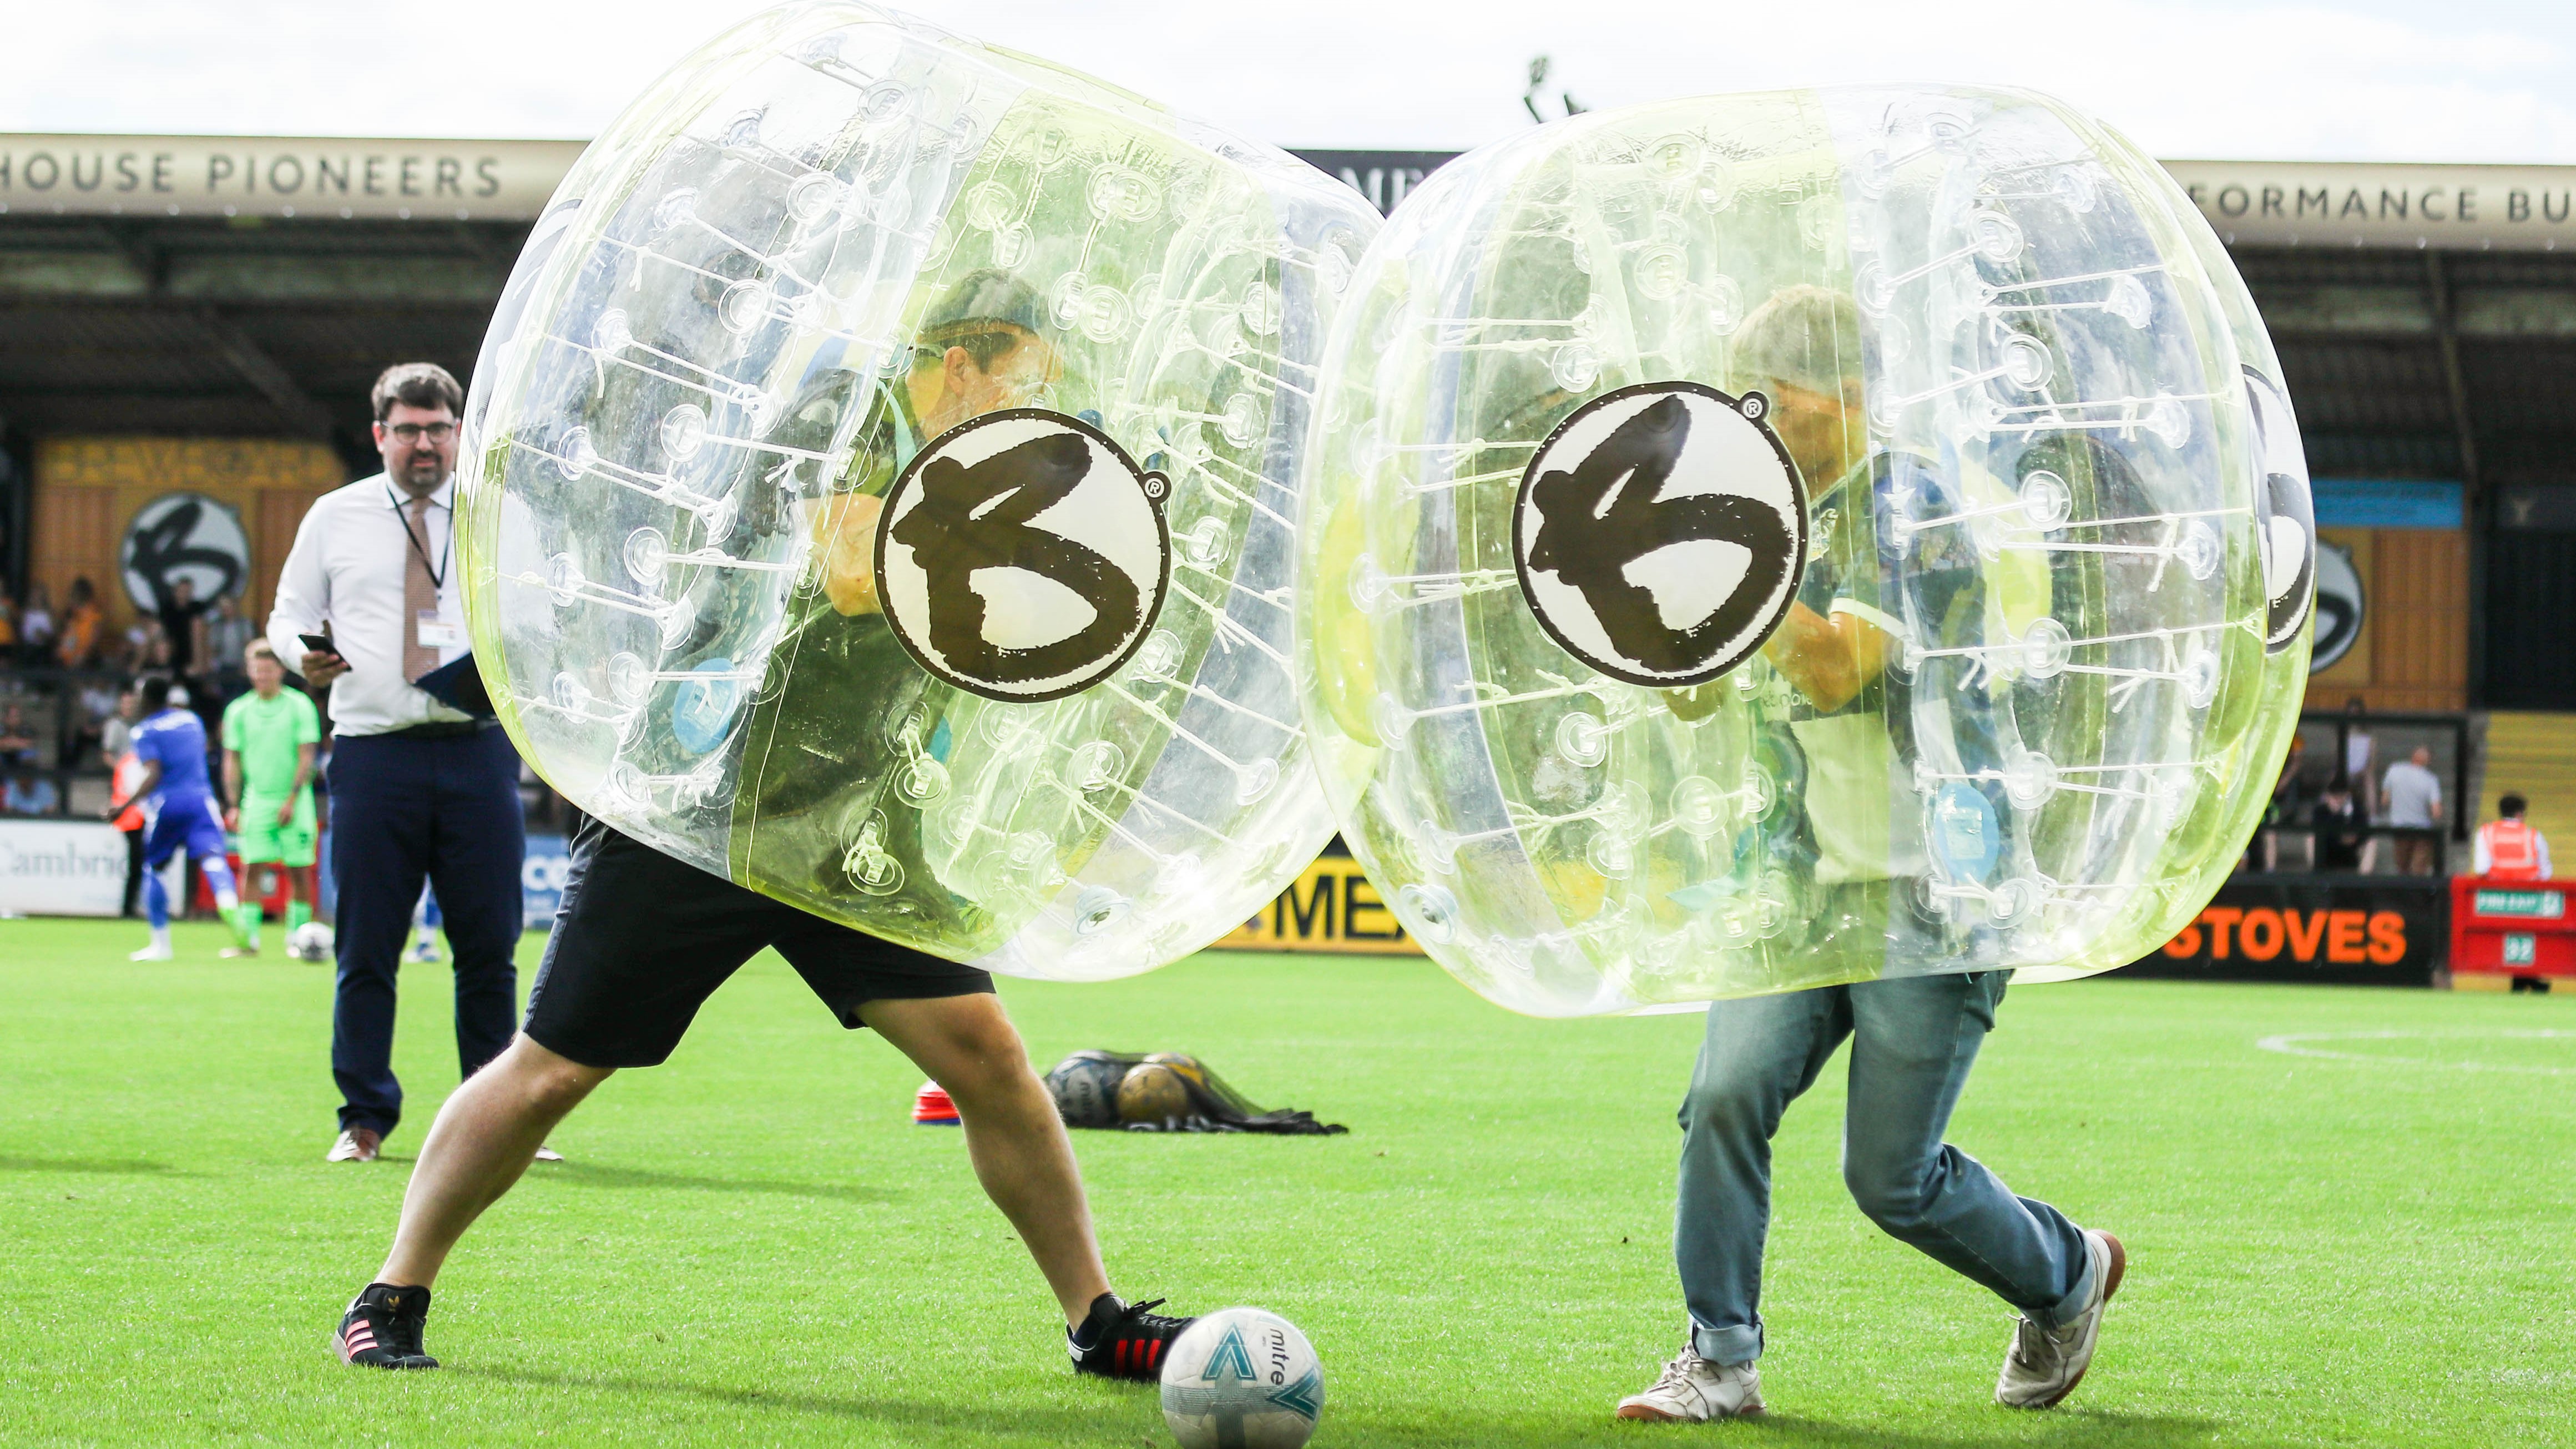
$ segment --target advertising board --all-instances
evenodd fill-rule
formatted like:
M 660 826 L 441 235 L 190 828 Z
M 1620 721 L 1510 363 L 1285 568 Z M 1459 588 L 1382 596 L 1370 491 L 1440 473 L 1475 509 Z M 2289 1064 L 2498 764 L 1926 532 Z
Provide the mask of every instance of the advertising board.
M 1355 860 L 1345 855 L 1328 854 L 1317 859 L 1284 892 L 1234 932 L 1213 943 L 1216 949 L 1419 955 L 1422 949 L 1404 930 Z
M 2157 952 L 2125 969 L 2125 975 L 2223 980 L 2363 984 L 2430 985 L 2447 956 L 2450 920 L 2449 881 L 2430 877 L 2299 875 L 2231 877 L 2199 916 Z
M 120 914 L 127 864 L 124 835 L 102 821 L 10 820 L 0 822 L 0 913 L 113 917 Z

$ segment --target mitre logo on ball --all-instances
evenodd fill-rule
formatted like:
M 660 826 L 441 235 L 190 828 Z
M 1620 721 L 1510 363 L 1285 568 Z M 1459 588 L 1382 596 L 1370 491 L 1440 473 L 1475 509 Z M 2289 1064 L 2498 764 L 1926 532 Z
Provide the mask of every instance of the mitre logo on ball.
M 903 647 L 932 675 L 977 695 L 1001 701 L 1044 701 L 1081 691 L 1112 674 L 1141 644 L 1163 605 L 1170 573 L 1169 535 L 1162 507 L 1170 485 L 1162 474 L 1141 469 L 1112 439 L 1079 419 L 1042 409 L 1013 409 L 980 417 L 942 434 L 910 462 L 889 491 L 874 544 L 886 615 Z
M 1325 1404 L 1324 1376 L 1312 1346 L 1292 1323 L 1265 1310 L 1238 1306 L 1201 1316 L 1174 1341 L 1163 1362 L 1160 1378 L 1164 1420 L 1183 1449 L 1300 1449 L 1313 1434 Z
M 1770 401 L 1759 391 L 1738 397 L 1688 382 L 1658 382 L 1617 389 L 1575 410 L 1546 440 L 1524 472 L 1514 518 L 1514 547 L 1522 591 L 1539 623 L 1557 643 L 1603 674 L 1649 687 L 1684 688 L 1711 681 L 1749 658 L 1787 615 L 1806 548 L 1806 502 L 1797 470 L 1766 420 Z

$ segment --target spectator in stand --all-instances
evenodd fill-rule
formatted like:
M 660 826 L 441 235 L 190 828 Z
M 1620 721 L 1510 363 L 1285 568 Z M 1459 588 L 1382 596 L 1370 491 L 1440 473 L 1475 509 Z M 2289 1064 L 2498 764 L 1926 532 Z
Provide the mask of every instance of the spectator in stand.
M 215 679 L 220 697 L 227 702 L 248 686 L 244 666 L 249 644 L 260 636 L 242 612 L 235 596 L 227 593 L 216 600 L 213 610 L 204 623 L 204 637 L 207 650 L 207 673 Z
M 2527 799 L 2518 793 L 2505 793 L 2498 802 L 2499 819 L 2480 827 L 2474 838 L 2474 874 L 2499 880 L 2534 881 L 2553 878 L 2553 866 L 2545 836 L 2526 822 Z
M 114 696 L 112 706 L 101 726 L 99 737 L 102 764 L 112 773 L 117 770 L 130 750 L 132 726 L 138 716 L 140 697 L 135 687 L 129 684 Z
M 38 764 L 36 742 L 32 731 L 25 721 L 23 707 L 13 700 L 0 710 L 0 771 L 36 768 Z
M 108 727 L 120 710 L 120 686 L 109 680 L 93 676 L 83 681 L 78 695 L 72 736 L 63 742 L 60 764 L 68 770 L 88 767 L 94 752 L 103 751 L 106 768 L 113 770 L 116 757 L 122 753 L 122 741 L 116 750 L 106 751 Z M 130 710 L 126 716 L 129 723 L 134 717 Z
M 2362 867 L 2367 837 L 2368 819 L 2347 775 L 2339 771 L 2329 782 L 2310 813 L 2316 870 L 2357 871 Z
M 55 649 L 55 660 L 62 669 L 75 670 L 93 668 L 98 660 L 103 616 L 96 601 L 94 585 L 84 576 L 76 578 L 71 586 Z
M 43 816 L 56 814 L 60 804 L 57 789 L 50 780 L 32 769 L 20 769 L 7 783 L 0 806 L 7 814 L 19 816 Z
M 183 574 L 168 584 L 159 597 L 156 613 L 162 637 L 167 640 L 167 670 L 177 678 L 195 678 L 210 658 L 205 647 L 205 617 L 212 604 L 196 597 L 194 581 Z
M 51 648 L 54 640 L 55 620 L 48 590 L 43 584 L 34 586 L 18 624 L 20 656 L 28 667 L 41 667 L 52 663 Z
M 2366 703 L 2360 695 L 2348 696 L 2344 711 L 2345 719 L 2342 728 L 2344 757 L 2337 768 L 2353 783 L 2365 820 L 2378 811 L 2379 803 L 2374 793 L 2374 783 L 2377 778 L 2375 738 L 2361 726 L 2366 713 Z
M 2294 734 L 2277 778 L 2257 836 L 2249 845 L 2244 865 L 2247 870 L 2269 872 L 2279 869 L 2279 832 L 2282 827 L 2296 823 L 2301 789 L 2299 775 L 2304 759 L 2304 738 Z
M 20 644 L 20 637 L 16 604 L 4 594 L 0 594 L 0 660 L 15 660 Z
M 170 644 L 156 616 L 144 616 L 125 632 L 124 665 L 125 672 L 169 675 L 171 660 Z
M 2385 808 L 2385 823 L 2396 827 L 2427 830 L 2440 826 L 2445 812 L 2440 778 L 2430 769 L 2433 757 L 2430 747 L 2418 746 L 2408 758 L 2390 767 L 2382 781 L 2381 798 Z M 2400 873 L 2428 876 L 2434 872 L 2436 841 L 2421 837 L 2399 837 L 2395 842 L 2395 856 Z

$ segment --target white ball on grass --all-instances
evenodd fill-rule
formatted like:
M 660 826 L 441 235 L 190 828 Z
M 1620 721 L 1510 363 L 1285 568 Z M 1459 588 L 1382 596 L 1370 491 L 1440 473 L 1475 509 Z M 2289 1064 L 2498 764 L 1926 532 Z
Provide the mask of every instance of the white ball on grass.
M 1161 1396 L 1165 1420 L 1182 1449 L 1300 1449 L 1315 1431 L 1326 1394 L 1319 1361 L 1303 1333 L 1282 1317 L 1260 1309 L 1238 1306 L 1202 1316 L 1171 1345 L 1161 1371 Z

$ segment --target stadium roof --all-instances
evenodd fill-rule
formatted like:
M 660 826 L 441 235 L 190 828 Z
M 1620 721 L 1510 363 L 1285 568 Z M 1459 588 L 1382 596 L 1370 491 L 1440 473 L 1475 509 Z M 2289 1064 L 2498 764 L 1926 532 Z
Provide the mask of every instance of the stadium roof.
M 327 438 L 365 462 L 366 388 L 387 361 L 428 357 L 465 376 L 528 224 L 581 148 L 570 142 L 0 135 L 0 419 L 15 433 L 285 434 Z M 2235 254 L 2280 348 L 2316 473 L 2328 477 L 2443 480 L 2480 488 L 2576 480 L 2566 459 L 2576 450 L 2576 168 L 2168 162 Z M 1447 157 L 1438 153 L 1306 153 L 1383 204 Z

